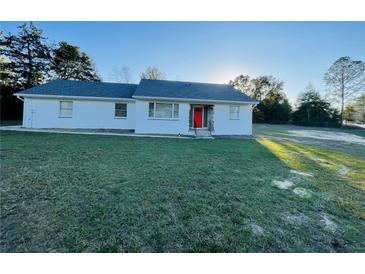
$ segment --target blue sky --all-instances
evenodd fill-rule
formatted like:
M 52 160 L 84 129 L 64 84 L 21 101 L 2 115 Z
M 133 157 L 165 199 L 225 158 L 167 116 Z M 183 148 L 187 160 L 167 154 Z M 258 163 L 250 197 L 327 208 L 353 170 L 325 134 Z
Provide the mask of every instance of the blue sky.
M 254 77 L 261 75 L 271 75 L 285 81 L 284 89 L 291 102 L 295 102 L 296 97 L 310 81 L 325 94 L 325 87 L 323 81 L 323 76 L 327 69 L 338 57 L 347 56 L 360 60 L 365 60 L 365 22 L 34 22 L 38 27 L 44 30 L 44 35 L 54 42 L 65 41 L 77 45 L 94 59 L 98 71 L 104 81 L 113 81 L 112 72 L 114 67 L 128 66 L 131 70 L 134 82 L 138 82 L 140 72 L 149 66 L 155 66 L 165 73 L 168 79 L 204 82 L 225 83 L 239 74 L 248 74 Z M 21 22 L 1 22 L 0 29 L 14 33 Z

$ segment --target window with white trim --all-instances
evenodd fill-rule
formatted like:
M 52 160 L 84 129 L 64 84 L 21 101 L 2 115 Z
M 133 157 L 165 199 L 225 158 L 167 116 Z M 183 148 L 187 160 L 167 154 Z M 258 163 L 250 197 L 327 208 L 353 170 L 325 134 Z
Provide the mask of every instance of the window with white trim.
M 237 105 L 231 105 L 230 108 L 230 119 L 237 119 L 235 120 L 239 119 L 239 106 Z
M 149 117 L 152 118 L 165 118 L 170 119 L 174 118 L 175 119 L 179 117 L 179 106 L 178 104 L 164 103 L 151 103 L 153 102 L 149 103 Z
M 127 116 L 127 104 L 125 103 L 115 103 L 115 117 L 118 118 L 126 118 Z
M 59 117 L 68 117 L 68 118 L 72 117 L 73 111 L 73 102 L 71 101 L 60 101 L 59 110 Z

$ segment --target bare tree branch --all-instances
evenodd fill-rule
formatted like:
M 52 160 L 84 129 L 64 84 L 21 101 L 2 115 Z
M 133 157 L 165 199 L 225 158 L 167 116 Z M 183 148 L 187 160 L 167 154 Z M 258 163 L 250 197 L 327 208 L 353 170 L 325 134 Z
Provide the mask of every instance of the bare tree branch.
M 353 60 L 349 57 L 342 57 L 337 60 L 331 66 L 327 72 L 324 77 L 325 82 L 330 89 L 332 97 L 337 101 L 341 101 L 341 127 L 343 124 L 343 116 L 345 105 L 352 97 L 356 96 L 356 94 L 365 90 L 365 63 L 362 61 L 357 61 Z

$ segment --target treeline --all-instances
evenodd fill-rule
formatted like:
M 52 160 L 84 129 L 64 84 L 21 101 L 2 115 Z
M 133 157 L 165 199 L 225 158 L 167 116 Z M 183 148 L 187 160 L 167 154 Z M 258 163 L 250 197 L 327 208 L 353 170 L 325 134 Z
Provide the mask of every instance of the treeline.
M 52 43 L 43 35 L 43 31 L 39 29 L 32 23 L 20 25 L 18 34 L 5 34 L 0 31 L 0 85 L 1 119 L 20 119 L 22 116 L 23 105 L 21 100 L 17 99 L 13 94 L 24 89 L 33 87 L 51 80 L 56 79 L 90 81 L 102 81 L 91 58 L 77 46 L 69 44 L 68 42 L 62 41 L 56 44 Z M 121 69 L 114 69 L 114 76 L 116 82 L 123 82 L 128 83 L 132 82 L 129 67 L 124 67 Z M 140 78 L 157 79 L 165 79 L 165 75 L 154 67 L 147 67 L 145 71 L 140 74 Z
M 43 31 L 35 27 L 33 23 L 20 25 L 18 34 L 5 34 L 0 31 L 0 65 L 1 119 L 13 119 L 20 118 L 22 114 L 22 102 L 13 96 L 15 92 L 41 84 L 52 79 L 68 79 L 97 81 L 101 80 L 96 70 L 92 59 L 85 53 L 80 51 L 79 47 L 71 45 L 66 42 L 60 42 L 55 45 L 50 43 L 47 38 L 43 36 Z
M 303 92 L 299 94 L 295 106 L 291 106 L 283 90 L 284 84 L 283 82 L 271 76 L 262 76 L 255 78 L 251 78 L 247 75 L 240 75 L 228 82 L 237 89 L 251 96 L 259 102 L 253 111 L 253 121 L 257 123 L 291 123 L 299 125 L 312 126 L 343 126 L 344 120 L 365 123 L 365 64 L 361 61 L 355 61 L 348 57 L 341 57 L 333 63 L 324 76 L 324 80 L 329 90 L 327 98 L 323 98 L 318 90 L 311 84 L 306 87 Z M 339 104 L 339 109 L 334 106 Z
M 340 123 L 340 116 L 339 111 L 331 107 L 330 103 L 321 97 L 320 93 L 310 84 L 305 88 L 304 92 L 299 95 L 297 101 L 297 105 L 295 109 L 291 106 L 283 90 L 284 83 L 271 76 L 263 76 L 251 79 L 246 75 L 240 75 L 230 82 L 230 84 L 254 98 L 259 102 L 253 111 L 253 121 L 257 123 L 275 123 L 279 124 L 288 123 L 292 123 L 300 125 L 323 126 L 338 126 Z

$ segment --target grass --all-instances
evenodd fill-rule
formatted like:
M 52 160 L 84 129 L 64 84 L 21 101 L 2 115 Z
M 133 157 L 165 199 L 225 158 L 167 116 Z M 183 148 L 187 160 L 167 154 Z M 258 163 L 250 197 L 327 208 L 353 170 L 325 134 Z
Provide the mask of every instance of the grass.
M 276 140 L 272 131 L 280 132 L 280 128 L 255 126 L 261 137 L 257 139 L 245 139 L 187 140 L 56 134 L 1 131 L 1 148 L 0 251 L 5 252 L 365 252 L 365 194 L 364 183 L 365 157 L 361 151 L 352 155 L 352 149 L 345 150 L 318 144 L 300 143 L 288 140 Z M 287 189 L 281 189 L 273 185 L 273 180 L 292 180 L 294 187 Z M 307 191 L 310 196 L 302 197 L 293 191 L 298 188 Z M 293 174 L 291 170 L 311 173 L 312 177 Z M 348 168 L 346 175 L 340 172 L 342 165 Z M 351 147 L 348 143 L 340 145 Z
M 259 134 L 269 134 L 275 136 L 285 135 L 289 130 L 318 130 L 330 132 L 343 132 L 356 135 L 363 137 L 365 137 L 365 130 L 361 128 L 348 127 L 343 129 L 339 128 L 321 127 L 308 127 L 292 125 L 285 125 L 263 124 L 255 124 L 254 127 L 254 133 Z
M 354 156 L 365 160 L 364 145 L 357 144 L 355 143 L 351 143 L 351 137 L 360 137 L 365 138 L 365 130 L 360 128 L 348 128 L 344 129 L 336 128 L 307 127 L 300 126 L 286 125 L 278 125 L 256 124 L 254 127 L 254 134 L 258 137 L 269 137 L 276 140 L 281 141 L 289 141 L 292 143 L 299 143 L 306 144 L 314 146 L 328 150 L 334 150 L 350 156 L 350 158 Z M 336 140 L 332 140 L 328 139 L 326 140 L 309 138 L 305 138 L 293 135 L 291 133 L 292 130 L 297 131 L 320 131 L 324 133 L 333 134 L 336 136 L 337 133 L 341 134 L 344 133 L 348 135 L 348 142 L 340 142 Z

